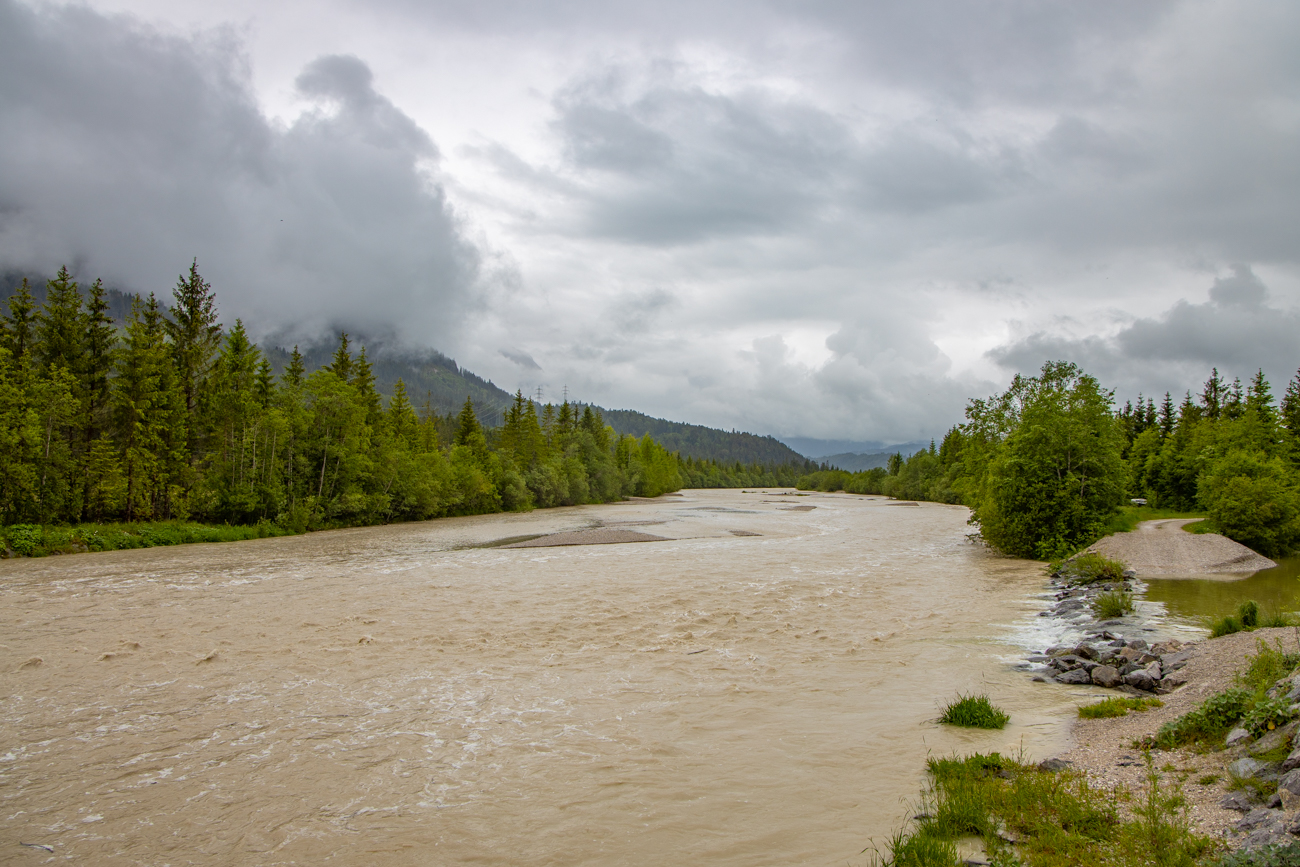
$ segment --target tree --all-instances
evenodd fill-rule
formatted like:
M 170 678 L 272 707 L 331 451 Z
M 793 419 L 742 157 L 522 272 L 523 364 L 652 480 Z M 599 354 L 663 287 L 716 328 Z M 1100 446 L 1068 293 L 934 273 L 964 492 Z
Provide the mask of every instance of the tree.
M 187 275 L 181 275 L 173 292 L 175 303 L 169 308 L 170 319 L 165 322 L 166 331 L 171 340 L 171 349 L 185 417 L 186 441 L 186 457 L 191 467 L 197 462 L 203 449 L 206 430 L 200 415 L 200 404 L 221 339 L 221 328 L 217 319 L 214 293 L 210 284 L 203 280 L 198 271 L 195 258 Z
M 994 439 L 971 519 L 979 524 L 983 538 L 1007 554 L 1045 559 L 1068 553 L 1099 535 L 1105 519 L 1116 510 L 1124 490 L 1124 465 L 1120 456 L 1121 431 L 1111 409 L 1113 396 L 1070 362 L 1048 362 L 1036 378 L 1016 377 L 1007 393 L 989 403 L 971 403 L 968 436 L 987 437 L 1005 428 L 1005 436 Z
M 35 341 L 36 323 L 35 301 L 30 291 L 27 277 L 23 279 L 17 292 L 8 300 L 9 313 L 3 317 L 3 329 L 0 333 L 0 345 L 9 351 L 11 360 L 16 365 L 24 365 Z

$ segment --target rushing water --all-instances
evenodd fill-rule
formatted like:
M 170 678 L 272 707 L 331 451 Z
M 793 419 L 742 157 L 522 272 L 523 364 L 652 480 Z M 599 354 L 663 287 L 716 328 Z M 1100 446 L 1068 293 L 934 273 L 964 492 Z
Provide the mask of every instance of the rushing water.
M 960 750 L 1020 750 L 1039 758 L 1059 749 L 1078 691 L 1037 683 L 1007 667 L 1020 651 L 1008 642 L 1044 585 L 1041 565 L 997 557 L 966 539 L 965 509 L 847 496 L 693 491 L 657 500 L 314 534 L 301 537 L 0 563 L 0 863 L 171 864 L 858 864 L 900 824 L 922 785 L 925 756 Z M 482 546 L 497 540 L 602 524 L 670 537 L 670 541 L 581 547 L 509 549 Z M 963 692 L 986 692 L 1013 717 L 1001 732 L 950 730 L 932 722 L 942 704 Z

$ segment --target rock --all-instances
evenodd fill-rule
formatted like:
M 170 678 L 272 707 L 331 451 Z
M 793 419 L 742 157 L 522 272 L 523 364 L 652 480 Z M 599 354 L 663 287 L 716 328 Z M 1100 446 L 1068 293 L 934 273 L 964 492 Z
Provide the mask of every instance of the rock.
M 1278 785 L 1279 793 L 1285 790 L 1290 792 L 1294 795 L 1300 795 L 1300 769 L 1294 769 L 1283 774 L 1279 780 Z
M 1096 650 L 1090 646 L 1085 644 L 1079 644 L 1073 651 L 1074 654 L 1082 659 L 1094 661 L 1098 659 L 1098 655 Z
M 1187 677 L 1179 672 L 1170 672 L 1165 674 L 1161 679 L 1161 687 L 1169 691 L 1181 686 L 1185 685 L 1188 681 Z
M 1242 779 L 1247 779 L 1254 776 L 1260 771 L 1267 767 L 1265 763 L 1250 757 L 1244 757 L 1231 763 L 1228 769 L 1233 776 Z
M 1187 663 L 1191 656 L 1191 650 L 1183 650 L 1170 655 L 1166 655 L 1162 661 L 1163 668 L 1172 670 L 1178 670 L 1184 667 Z
M 1092 683 L 1102 687 L 1111 688 L 1117 686 L 1121 681 L 1121 677 L 1117 669 L 1109 665 L 1100 665 L 1093 669 L 1090 675 Z
M 1120 650 L 1117 656 L 1125 660 L 1130 663 L 1138 663 L 1141 657 L 1145 655 L 1143 651 L 1126 646 Z
M 1254 805 L 1249 797 L 1243 792 L 1238 791 L 1229 793 L 1220 800 L 1219 804 L 1220 808 L 1246 813 L 1253 809 Z
M 1137 578 L 1137 574 L 1136 570 L 1129 568 L 1122 571 L 1122 577 L 1127 580 L 1133 580 Z
M 1138 665 L 1149 666 L 1154 663 L 1159 664 L 1159 657 L 1148 653 L 1143 653 L 1137 660 Z
M 1277 795 L 1280 801 L 1280 805 L 1283 810 L 1289 812 L 1293 812 L 1300 808 L 1300 794 L 1298 794 L 1286 789 L 1279 789 Z
M 1142 669 L 1131 672 L 1123 677 L 1123 682 L 1128 685 L 1140 690 L 1147 692 L 1153 692 L 1156 687 L 1156 680 L 1145 670 Z
M 1115 648 L 1121 648 L 1126 646 L 1125 641 L 1121 638 L 1117 638 L 1109 642 L 1109 646 Z
M 1141 651 L 1147 650 L 1148 646 L 1147 642 L 1141 638 L 1130 640 L 1127 644 L 1128 648 Z
M 1231 730 L 1226 737 L 1225 742 L 1225 746 L 1229 747 L 1233 746 L 1242 741 L 1249 738 L 1249 731 L 1240 727 L 1236 727 Z
M 1289 742 L 1296 732 L 1297 724 L 1294 720 L 1265 733 L 1250 747 L 1251 754 L 1257 756 L 1264 753 L 1270 752 L 1283 746 L 1289 746 Z
M 1153 680 L 1160 680 L 1163 674 L 1160 662 L 1158 661 L 1153 661 L 1145 666 L 1144 670 L 1152 676 Z
M 1059 683 L 1073 685 L 1091 684 L 1091 678 L 1087 670 L 1083 668 L 1076 668 L 1057 675 L 1055 679 Z
M 1054 773 L 1067 769 L 1072 763 L 1069 761 L 1054 757 L 1042 761 L 1037 765 L 1038 769 L 1042 771 Z
M 1241 820 L 1234 825 L 1234 829 L 1241 832 L 1249 832 L 1274 823 L 1281 817 L 1279 812 L 1262 806 L 1251 809 Z
M 1281 771 L 1284 773 L 1300 768 L 1300 748 L 1297 748 L 1284 760 L 1281 766 Z
M 1150 649 L 1151 653 L 1161 657 L 1178 651 L 1181 647 L 1181 643 L 1176 639 L 1167 639 L 1153 645 Z

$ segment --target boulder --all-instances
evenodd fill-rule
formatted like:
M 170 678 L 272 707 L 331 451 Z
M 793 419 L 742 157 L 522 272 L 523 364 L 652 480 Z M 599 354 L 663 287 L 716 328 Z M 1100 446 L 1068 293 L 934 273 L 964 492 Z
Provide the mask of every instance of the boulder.
M 1285 724 L 1263 734 L 1250 748 L 1250 753 L 1256 756 L 1270 752 L 1285 745 L 1289 745 L 1289 741 L 1294 735 L 1297 729 L 1297 723 L 1293 721 Z
M 1128 685 L 1140 690 L 1147 692 L 1153 692 L 1157 684 L 1155 679 L 1151 677 L 1150 673 L 1143 669 L 1140 669 L 1123 676 L 1123 682 Z
M 1176 653 L 1165 656 L 1162 661 L 1163 666 L 1167 669 L 1174 670 L 1178 670 L 1184 667 L 1187 663 L 1191 656 L 1191 650 L 1183 650 Z
M 1225 742 L 1225 747 L 1231 747 L 1249 738 L 1249 731 L 1244 728 L 1236 727 L 1231 730 L 1226 737 Z
M 1086 644 L 1081 644 L 1073 649 L 1074 655 L 1083 659 L 1094 661 L 1098 660 L 1098 653 L 1094 648 Z
M 1188 681 L 1187 677 L 1181 673 L 1176 671 L 1171 671 L 1162 676 L 1160 686 L 1169 691 L 1181 686 L 1185 685 Z
M 1092 683 L 1102 687 L 1111 688 L 1117 686 L 1121 681 L 1121 677 L 1117 669 L 1109 665 L 1100 665 L 1093 669 L 1090 675 Z
M 1077 668 L 1058 674 L 1055 679 L 1059 683 L 1073 685 L 1091 684 L 1091 678 L 1087 670 L 1083 668 Z
M 1069 761 L 1054 757 L 1042 761 L 1037 765 L 1038 769 L 1042 771 L 1054 773 L 1067 769 L 1072 763 Z
M 1280 794 L 1284 790 L 1289 792 L 1293 795 L 1300 796 L 1300 769 L 1293 769 L 1282 775 L 1278 782 L 1278 789 Z
M 1243 757 L 1231 763 L 1228 768 L 1229 772 L 1235 777 L 1242 779 L 1247 779 L 1253 777 L 1260 771 L 1264 770 L 1267 766 L 1265 763 L 1250 757 Z
M 1239 791 L 1229 793 L 1220 800 L 1219 805 L 1221 808 L 1235 811 L 1243 813 L 1247 813 L 1254 808 L 1254 804 L 1248 795 L 1243 792 Z
M 1143 651 L 1147 650 L 1148 646 L 1147 642 L 1144 640 L 1139 638 L 1131 640 L 1127 643 L 1127 648 Z
M 1293 770 L 1300 769 L 1300 747 L 1291 752 L 1281 765 L 1281 769 L 1284 774 Z

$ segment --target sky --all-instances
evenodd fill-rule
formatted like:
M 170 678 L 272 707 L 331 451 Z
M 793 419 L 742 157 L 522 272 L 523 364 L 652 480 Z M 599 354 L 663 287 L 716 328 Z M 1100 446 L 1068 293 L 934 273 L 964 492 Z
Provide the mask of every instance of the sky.
M 1244 380 L 1262 367 L 1279 394 L 1300 365 L 1300 3 L 1247 0 L 933 0 L 621 2 L 617 0 L 283 0 L 97 0 L 80 4 L 0 2 L 0 268 L 50 273 L 66 262 L 80 278 L 165 297 L 193 258 L 216 291 L 221 317 L 268 343 L 310 342 L 343 328 L 392 345 L 435 348 L 501 386 L 729 429 L 863 443 L 927 441 L 961 420 L 966 400 L 1002 391 L 1015 373 L 1034 374 L 1046 360 L 1073 360 L 1123 400 L 1199 388 L 1212 366 Z

